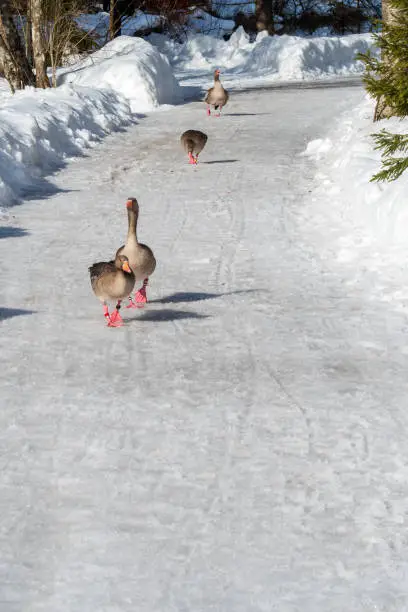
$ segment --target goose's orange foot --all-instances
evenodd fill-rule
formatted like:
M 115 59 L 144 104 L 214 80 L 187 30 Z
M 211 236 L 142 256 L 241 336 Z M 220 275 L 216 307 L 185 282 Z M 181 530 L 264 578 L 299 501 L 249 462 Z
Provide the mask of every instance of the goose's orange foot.
M 109 326 L 111 322 L 111 316 L 109 312 L 108 307 L 105 303 L 103 307 L 104 309 L 104 316 L 107 323 L 107 326 Z
M 143 308 L 147 301 L 146 290 L 146 288 L 148 284 L 148 278 L 146 277 L 143 282 L 143 284 L 141 288 L 136 292 L 134 298 L 135 296 L 136 307 L 141 308 Z
M 108 323 L 108 326 L 113 327 L 118 327 L 123 326 L 123 320 L 118 310 L 116 308 L 110 316 L 110 319 Z
M 123 326 L 123 322 L 122 319 L 114 321 L 110 320 L 107 325 L 109 327 L 113 327 L 115 328 Z
M 143 308 L 147 302 L 146 292 L 144 288 L 141 288 L 135 295 L 136 307 L 139 308 Z
M 211 115 L 211 111 L 209 107 L 207 109 L 207 115 L 210 116 Z
M 123 325 L 123 320 L 121 319 L 114 322 L 110 321 L 108 324 L 108 327 L 116 327 L 114 328 L 122 327 Z
M 197 160 L 193 155 L 192 153 L 189 153 L 189 163 L 192 164 L 197 164 Z

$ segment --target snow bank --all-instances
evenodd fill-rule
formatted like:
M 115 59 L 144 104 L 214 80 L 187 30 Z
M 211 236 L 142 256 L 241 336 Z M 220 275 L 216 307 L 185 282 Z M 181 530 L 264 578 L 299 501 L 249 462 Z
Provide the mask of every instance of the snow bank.
M 4 100 L 0 109 L 0 205 L 7 206 L 17 202 L 22 193 L 40 190 L 44 185 L 41 176 L 56 169 L 65 158 L 81 154 L 94 143 L 120 126 L 129 123 L 131 112 L 129 106 L 124 99 L 113 92 L 99 91 L 87 88 L 75 89 L 71 86 L 67 85 L 54 90 L 43 90 L 27 89 Z
M 155 47 L 143 39 L 125 36 L 121 36 L 106 45 L 85 60 L 70 67 L 69 71 L 59 76 L 59 83 L 68 83 L 100 89 L 110 89 L 122 95 L 128 102 L 133 112 L 144 112 L 152 110 L 162 104 L 173 104 L 181 101 L 181 91 L 168 61 Z
M 363 64 L 355 59 L 357 53 L 372 49 L 372 36 L 368 34 L 359 34 L 342 37 L 329 37 L 307 38 L 286 35 L 278 36 L 269 36 L 265 33 L 259 34 L 253 44 L 241 26 L 232 35 L 228 41 L 221 40 L 201 34 L 192 35 L 186 43 L 181 44 L 160 35 L 152 34 L 148 39 L 161 50 L 168 58 L 182 82 L 188 79 L 189 84 L 194 84 L 194 73 L 201 72 L 197 76 L 202 79 L 202 73 L 206 71 L 211 72 L 216 66 L 223 71 L 223 82 L 229 86 L 237 82 L 262 80 L 262 82 L 311 80 L 358 75 L 363 72 Z
M 408 120 L 391 119 L 373 124 L 372 120 L 374 108 L 373 102 L 368 96 L 356 109 L 350 109 L 347 113 L 324 139 L 311 141 L 308 145 L 305 154 L 319 162 L 319 172 L 316 178 L 319 185 L 314 196 L 325 200 L 331 210 L 339 210 L 339 218 L 334 222 L 348 224 L 349 234 L 343 244 L 359 235 L 358 239 L 368 245 L 375 245 L 389 252 L 395 247 L 408 245 L 408 173 L 403 174 L 397 181 L 389 183 L 369 183 L 370 179 L 381 167 L 380 152 L 373 149 L 374 142 L 370 135 L 384 128 L 394 133 L 408 133 Z M 339 258 L 348 258 L 348 250 L 339 248 Z
M 0 207 L 15 203 L 24 192 L 39 190 L 42 186 L 41 176 L 57 168 L 65 158 L 80 154 L 90 146 L 115 129 L 130 123 L 133 113 L 149 111 L 163 104 L 177 102 L 180 98 L 180 89 L 174 77 L 168 60 L 146 41 L 122 36 L 90 56 L 86 61 L 63 70 L 58 78 L 59 86 L 51 90 L 37 90 L 30 88 L 12 95 L 3 93 L 0 100 Z
M 259 40 L 239 71 L 248 71 L 252 65 L 259 74 L 271 73 L 281 80 L 293 80 L 316 79 L 337 76 L 347 76 L 363 73 L 363 64 L 356 60 L 356 53 L 365 52 L 371 47 L 371 35 L 352 35 L 345 37 L 324 37 L 308 39 L 284 35 L 271 37 L 265 36 Z

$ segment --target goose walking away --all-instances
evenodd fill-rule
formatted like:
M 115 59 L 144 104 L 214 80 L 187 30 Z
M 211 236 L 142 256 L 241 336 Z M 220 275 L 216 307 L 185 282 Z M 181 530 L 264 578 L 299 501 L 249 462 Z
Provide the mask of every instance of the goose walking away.
M 119 327 L 123 325 L 123 321 L 120 313 L 121 303 L 123 299 L 130 294 L 133 289 L 135 282 L 135 277 L 130 267 L 128 258 L 123 255 L 116 255 L 115 261 L 94 263 L 89 269 L 92 288 L 96 296 L 102 302 L 104 310 L 104 314 L 108 326 L 113 327 Z M 116 307 L 113 313 L 110 315 L 107 303 L 109 301 L 116 301 Z
M 152 250 L 146 245 L 139 242 L 137 236 L 137 226 L 139 211 L 139 206 L 136 198 L 131 197 L 127 200 L 126 204 L 128 216 L 128 231 L 125 245 L 119 248 L 115 256 L 126 255 L 133 273 L 136 281 L 143 281 L 142 287 L 135 293 L 134 300 L 129 294 L 129 304 L 126 308 L 142 308 L 147 301 L 146 288 L 148 284 L 149 278 L 156 268 L 156 261 Z
M 229 98 L 229 94 L 223 87 L 220 81 L 220 70 L 216 69 L 214 73 L 214 86 L 208 90 L 207 95 L 204 101 L 207 105 L 207 115 L 211 116 L 211 106 L 214 106 L 214 110 L 219 109 L 218 113 L 215 115 L 219 117 L 222 109 L 227 103 Z
M 205 146 L 208 138 L 206 134 L 198 130 L 186 130 L 182 135 L 180 139 L 182 145 L 184 149 L 188 155 L 190 164 L 198 164 L 198 156 L 201 152 Z

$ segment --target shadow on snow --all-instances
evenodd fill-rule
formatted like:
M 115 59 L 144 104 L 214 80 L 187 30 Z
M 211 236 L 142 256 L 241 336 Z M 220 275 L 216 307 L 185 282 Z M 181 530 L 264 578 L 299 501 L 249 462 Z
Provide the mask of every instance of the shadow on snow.
M 244 113 L 223 113 L 222 116 L 226 117 L 230 117 L 257 116 L 261 114 L 265 115 L 266 114 L 271 114 L 269 113 L 248 113 L 242 112 Z
M 0 239 L 4 238 L 19 237 L 27 236 L 30 233 L 25 230 L 25 229 L 9 226 L 11 227 L 3 226 L 5 227 L 0 227 Z
M 179 292 L 157 299 L 149 300 L 149 303 L 159 303 L 163 304 L 178 303 L 194 302 L 212 299 L 230 295 L 245 294 L 257 292 L 259 290 L 251 289 L 246 290 L 239 290 L 221 293 L 188 292 Z
M 17 316 L 34 314 L 35 311 L 30 310 L 16 309 L 10 308 L 0 307 L 0 321 L 3 320 Z
M 216 160 L 200 162 L 204 165 L 204 164 L 209 165 L 217 164 L 232 163 L 238 162 L 240 160 L 234 159 L 227 159 L 223 160 Z
M 189 319 L 204 319 L 208 318 L 208 315 L 203 315 L 195 312 L 189 311 L 185 311 L 169 309 L 164 309 L 162 310 L 156 310 L 146 311 L 140 316 L 133 319 L 128 320 L 127 323 L 132 323 L 141 321 L 148 322 L 163 322 L 180 320 Z
M 131 115 L 126 123 L 111 129 L 109 133 L 105 131 L 102 127 L 94 132 L 93 146 L 85 151 L 78 145 L 74 142 L 70 142 L 63 156 L 56 156 L 55 162 L 46 161 L 42 167 L 36 170 L 40 172 L 40 176 L 33 176 L 29 177 L 29 184 L 23 185 L 11 202 L 9 206 L 22 205 L 25 201 L 46 199 L 60 193 L 67 193 L 77 191 L 73 189 L 64 189 L 55 185 L 52 181 L 52 177 L 65 168 L 71 163 L 73 159 L 84 158 L 90 157 L 95 146 L 109 136 L 119 133 L 125 133 L 132 126 L 138 123 L 138 120 L 147 116 L 139 113 L 135 113 Z M 42 131 L 40 128 L 38 136 L 41 137 Z

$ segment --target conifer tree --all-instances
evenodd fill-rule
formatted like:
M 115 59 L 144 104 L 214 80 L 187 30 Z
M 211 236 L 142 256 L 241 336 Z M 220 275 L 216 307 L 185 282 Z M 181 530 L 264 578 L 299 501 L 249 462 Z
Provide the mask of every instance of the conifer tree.
M 358 56 L 365 64 L 366 71 L 363 78 L 368 92 L 376 101 L 374 121 L 392 117 L 408 117 L 408 0 L 388 0 L 383 10 L 382 31 L 374 35 L 376 45 L 381 53 L 380 58 L 370 53 Z M 408 157 L 403 154 L 408 152 L 408 136 L 397 134 L 393 134 L 383 129 L 379 133 L 373 134 L 377 149 L 382 151 L 382 169 L 371 178 L 376 181 L 394 180 L 400 176 L 404 170 L 408 168 Z M 397 152 L 403 155 L 394 156 Z

